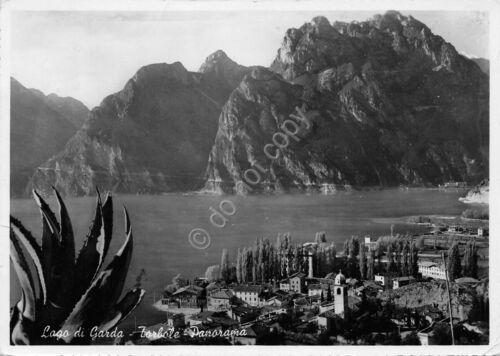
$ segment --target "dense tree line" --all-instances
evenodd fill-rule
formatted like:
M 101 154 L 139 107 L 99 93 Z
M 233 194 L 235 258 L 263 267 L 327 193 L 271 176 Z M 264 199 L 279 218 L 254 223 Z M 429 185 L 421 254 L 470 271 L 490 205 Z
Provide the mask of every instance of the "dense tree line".
M 279 234 L 274 244 L 268 238 L 257 238 L 252 246 L 238 249 L 235 262 L 232 267 L 227 249 L 223 249 L 220 265 L 212 266 L 207 271 L 206 275 L 209 280 L 219 279 L 229 283 L 233 282 L 244 283 L 263 283 L 282 280 L 297 272 L 309 273 L 309 257 L 312 256 L 313 276 L 322 277 L 331 272 L 336 272 L 340 269 L 349 277 L 373 280 L 375 273 L 388 273 L 401 276 L 418 276 L 418 249 L 415 242 L 409 238 L 397 236 L 382 236 L 377 242 L 374 249 L 360 242 L 357 236 L 353 236 L 344 242 L 342 254 L 338 258 L 335 243 L 327 243 L 325 232 L 317 232 L 314 243 L 306 246 L 300 243 L 293 244 L 289 233 Z M 477 259 L 477 254 L 471 253 L 469 260 Z M 383 262 L 384 256 L 387 261 Z
M 289 232 L 283 235 L 279 234 L 274 245 L 268 238 L 261 238 L 257 239 L 252 247 L 246 247 L 242 249 L 238 249 L 236 260 L 236 280 L 240 283 L 261 283 L 268 282 L 273 280 L 278 281 L 298 272 L 308 273 L 309 266 L 308 259 L 310 254 L 313 259 L 313 275 L 322 275 L 332 271 L 334 267 L 336 254 L 335 245 L 332 243 L 328 244 L 324 233 L 317 233 L 316 238 L 317 244 L 309 247 L 305 247 L 301 244 L 293 244 Z
M 362 243 L 354 236 L 344 242 L 342 252 L 338 257 L 335 243 L 327 243 L 325 232 L 318 232 L 315 238 L 315 244 L 304 245 L 300 243 L 293 244 L 289 233 L 279 234 L 274 244 L 268 238 L 257 238 L 252 246 L 238 249 L 235 262 L 231 265 L 227 249 L 223 249 L 220 265 L 212 266 L 207 269 L 206 277 L 210 280 L 220 279 L 228 283 L 234 282 L 243 283 L 264 283 L 282 280 L 297 272 L 309 273 L 309 256 L 312 256 L 313 276 L 322 277 L 331 272 L 336 272 L 340 269 L 349 277 L 373 280 L 375 274 L 379 273 L 397 276 L 418 276 L 418 254 L 421 241 L 413 239 L 407 236 L 381 236 L 376 243 L 369 246 Z M 448 251 L 447 268 L 450 280 L 465 276 L 477 278 L 478 270 L 477 262 L 478 258 L 477 247 L 475 241 L 470 241 L 465 248 L 462 260 L 458 243 L 454 241 Z

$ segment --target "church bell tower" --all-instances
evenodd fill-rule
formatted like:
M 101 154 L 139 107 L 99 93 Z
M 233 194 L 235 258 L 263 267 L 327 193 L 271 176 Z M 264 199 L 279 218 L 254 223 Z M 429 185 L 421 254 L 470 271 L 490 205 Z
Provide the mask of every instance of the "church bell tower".
M 339 270 L 339 274 L 335 278 L 335 282 L 333 291 L 335 314 L 336 314 L 344 318 L 348 308 L 348 298 L 347 293 L 348 285 L 347 287 L 345 276 Z

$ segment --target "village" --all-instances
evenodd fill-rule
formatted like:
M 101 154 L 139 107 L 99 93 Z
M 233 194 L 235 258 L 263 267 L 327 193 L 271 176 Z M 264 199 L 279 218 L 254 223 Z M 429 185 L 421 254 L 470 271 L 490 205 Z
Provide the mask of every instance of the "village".
M 161 299 L 155 303 L 155 307 L 165 312 L 165 322 L 153 325 L 139 327 L 127 336 L 114 341 L 119 344 L 158 344 L 313 345 L 426 345 L 488 343 L 489 302 L 488 297 L 488 244 L 489 238 L 487 225 L 431 225 L 428 233 L 409 236 L 390 235 L 373 238 L 367 236 L 362 239 L 353 237 L 345 242 L 342 251 L 337 251 L 334 243 L 328 243 L 324 232 L 317 233 L 314 242 L 292 244 L 290 234 L 279 235 L 275 244 L 266 239 L 257 239 L 253 247 L 239 249 L 236 261 L 231 264 L 227 250 L 223 250 L 220 265 L 209 266 L 205 276 L 188 280 L 179 275 L 165 289 Z

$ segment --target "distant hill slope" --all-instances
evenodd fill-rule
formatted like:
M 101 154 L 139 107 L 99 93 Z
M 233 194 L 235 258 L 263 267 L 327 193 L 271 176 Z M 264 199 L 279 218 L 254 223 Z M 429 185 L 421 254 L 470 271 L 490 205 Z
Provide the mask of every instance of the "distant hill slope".
M 25 87 L 15 79 L 11 77 L 11 196 L 18 196 L 22 194 L 36 167 L 61 150 L 71 136 L 73 136 L 86 118 L 89 111 L 81 102 L 72 98 L 61 98 L 54 94 L 47 96 L 35 89 L 29 89 Z
M 100 105 L 91 111 L 89 119 L 59 154 L 42 164 L 29 185 L 45 191 L 52 185 L 67 194 L 74 195 L 92 194 L 96 186 L 114 191 L 132 193 L 155 193 L 192 190 L 202 186 L 207 159 L 217 130 L 217 118 L 232 89 L 248 70 L 229 59 L 224 52 L 218 51 L 207 58 L 199 72 L 189 72 L 178 62 L 171 64 L 161 63 L 148 65 L 138 70 L 121 91 L 105 98 Z
M 483 72 L 489 75 L 489 71 L 490 63 L 488 59 L 482 58 L 471 58 L 471 60 L 475 62 L 480 68 Z
M 489 119 L 489 79 L 474 62 L 457 53 L 454 47 L 413 17 L 391 11 L 366 21 L 349 23 L 336 22 L 331 25 L 325 17 L 317 17 L 297 29 L 289 29 L 270 68 L 255 68 L 243 80 L 223 108 L 215 141 L 208 163 L 206 190 L 236 192 L 243 190 L 262 191 L 318 190 L 323 185 L 391 186 L 401 184 L 434 185 L 451 180 L 478 182 L 488 175 Z M 297 107 L 302 107 L 312 126 L 297 129 L 288 121 L 286 130 L 298 132 L 295 138 L 283 139 L 283 125 Z M 266 144 L 272 156 L 277 152 L 273 136 L 280 132 L 282 149 L 275 160 L 264 152 Z M 237 182 L 253 183 L 243 186 Z

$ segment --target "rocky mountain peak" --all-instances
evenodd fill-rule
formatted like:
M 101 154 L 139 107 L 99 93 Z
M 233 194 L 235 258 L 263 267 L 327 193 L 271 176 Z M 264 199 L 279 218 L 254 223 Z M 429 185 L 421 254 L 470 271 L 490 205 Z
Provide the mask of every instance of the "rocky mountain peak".
M 203 72 L 205 72 L 214 65 L 220 62 L 232 61 L 230 59 L 224 51 L 219 49 L 213 53 L 208 56 L 207 57 L 204 62 L 201 66 L 199 70 L 199 72 L 205 73 Z
M 288 80 L 293 80 L 307 73 L 316 73 L 328 67 L 336 65 L 350 60 L 350 58 L 357 57 L 359 53 L 358 49 L 353 46 L 352 42 L 347 36 L 343 36 L 325 17 L 319 16 L 312 19 L 312 21 L 305 24 L 298 29 L 289 29 L 286 33 L 281 46 L 275 59 L 271 65 L 272 70 L 281 74 Z
M 189 73 L 185 67 L 179 62 L 175 62 L 170 64 L 166 63 L 160 63 L 152 64 L 145 66 L 141 67 L 136 73 L 132 79 L 135 83 L 140 85 L 148 82 L 150 86 L 153 83 L 163 83 L 175 81 L 181 82 L 183 84 L 188 84 L 190 77 Z
M 240 65 L 229 58 L 225 52 L 221 50 L 217 50 L 217 51 L 209 55 L 201 66 L 199 72 L 204 74 L 205 77 L 222 82 L 233 89 L 238 85 L 244 75 L 248 70 L 248 68 Z
M 251 187 L 253 191 L 317 190 L 324 186 L 361 185 L 435 184 L 450 180 L 475 181 L 487 171 L 488 156 L 484 154 L 488 141 L 488 80 L 475 64 L 457 54 L 454 47 L 413 17 L 392 11 L 362 22 L 330 22 L 324 17 L 317 17 L 300 27 L 287 30 L 276 57 L 269 70 L 258 66 L 246 75 L 225 106 L 219 120 L 219 129 L 209 159 L 206 190 L 234 192 L 243 192 L 237 182 L 245 180 L 245 171 L 257 162 L 262 169 L 259 184 Z M 279 133 L 283 123 L 296 107 L 303 107 L 310 119 L 310 129 L 301 132 L 300 141 L 291 139 L 277 159 L 271 160 L 262 151 L 272 140 L 272 133 Z

